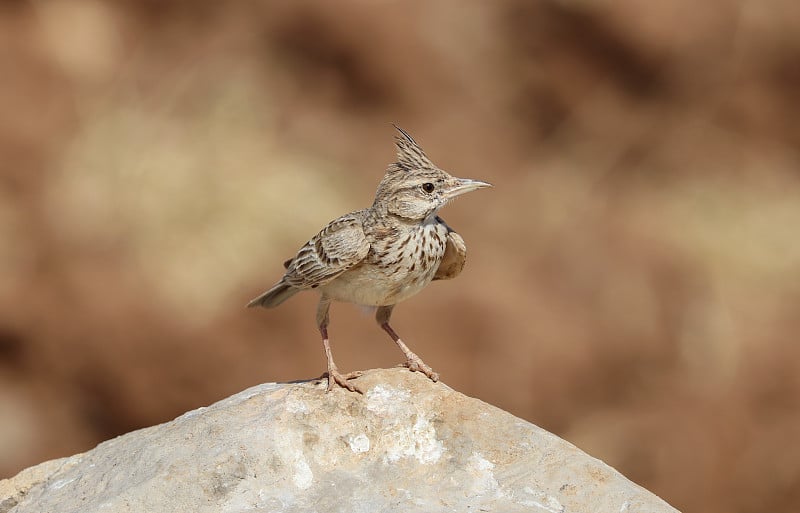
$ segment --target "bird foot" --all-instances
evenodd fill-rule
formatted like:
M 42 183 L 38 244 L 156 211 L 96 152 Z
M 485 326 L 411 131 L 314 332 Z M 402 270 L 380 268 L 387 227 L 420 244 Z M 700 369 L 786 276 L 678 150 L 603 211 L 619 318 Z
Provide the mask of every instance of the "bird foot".
M 363 391 L 348 381 L 360 377 L 363 373 L 363 371 L 356 371 L 345 374 L 342 374 L 335 368 L 329 370 L 322 375 L 322 379 L 327 377 L 328 381 L 326 392 L 330 392 L 338 386 L 340 386 L 352 392 L 363 394 Z
M 433 371 L 433 369 L 422 361 L 417 355 L 412 353 L 407 359 L 406 363 L 403 365 L 410 370 L 416 372 L 420 372 L 425 375 L 434 382 L 438 382 L 439 378 L 439 374 Z

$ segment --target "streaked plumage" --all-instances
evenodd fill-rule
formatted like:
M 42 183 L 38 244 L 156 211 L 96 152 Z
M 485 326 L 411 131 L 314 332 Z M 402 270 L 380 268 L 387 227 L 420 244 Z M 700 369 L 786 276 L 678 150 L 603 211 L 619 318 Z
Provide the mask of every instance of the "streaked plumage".
M 295 257 L 285 262 L 286 271 L 282 279 L 265 293 L 251 301 L 248 306 L 275 307 L 299 291 L 313 289 L 321 293 L 317 319 L 328 361 L 328 391 L 338 384 L 352 391 L 358 390 L 347 380 L 359 374 L 341 375 L 333 362 L 327 332 L 329 306 L 332 300 L 379 307 L 375 318 L 405 354 L 408 368 L 422 372 L 435 381 L 439 378 L 419 357 L 408 349 L 389 325 L 389 319 L 394 305 L 418 293 L 433 280 L 452 279 L 465 267 L 466 247 L 462 238 L 437 215 L 439 209 L 457 195 L 490 185 L 484 182 L 456 178 L 435 166 L 409 134 L 397 127 L 400 134 L 396 139 L 398 161 L 390 165 L 378 187 L 373 205 L 369 208 L 347 214 L 331 222 L 301 248 Z

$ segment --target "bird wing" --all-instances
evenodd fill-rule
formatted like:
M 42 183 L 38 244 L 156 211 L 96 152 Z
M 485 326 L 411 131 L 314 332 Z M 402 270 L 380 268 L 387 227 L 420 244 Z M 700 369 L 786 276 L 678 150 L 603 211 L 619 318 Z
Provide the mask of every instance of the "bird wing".
M 433 280 L 443 280 L 455 278 L 463 270 L 466 260 L 466 246 L 463 237 L 448 227 L 445 252 L 438 268 L 434 276 Z
M 331 222 L 301 248 L 296 256 L 286 263 L 286 273 L 283 280 L 290 285 L 302 289 L 315 288 L 331 281 L 344 272 L 361 262 L 368 254 L 370 247 L 363 230 L 362 221 L 356 212 L 341 217 Z

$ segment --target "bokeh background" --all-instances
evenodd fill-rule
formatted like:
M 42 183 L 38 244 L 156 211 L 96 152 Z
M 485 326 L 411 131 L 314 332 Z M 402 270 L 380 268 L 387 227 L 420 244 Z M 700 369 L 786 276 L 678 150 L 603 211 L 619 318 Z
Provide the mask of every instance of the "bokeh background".
M 591 2 L 524 0 L 467 1 L 327 0 L 220 2 L 212 0 L 44 0 L 0 2 L 0 477 L 9 477 L 28 465 L 89 449 L 104 439 L 162 421 L 261 382 L 312 378 L 324 371 L 324 355 L 314 324 L 315 294 L 300 294 L 277 310 L 245 310 L 244 303 L 280 278 L 282 262 L 331 218 L 371 204 L 373 191 L 394 154 L 392 121 L 409 130 L 436 163 L 456 175 L 492 181 L 497 187 L 470 194 L 441 212 L 470 246 L 468 266 L 458 280 L 437 283 L 395 310 L 394 326 L 448 384 L 561 435 L 687 512 L 797 512 L 800 508 L 800 107 L 800 4 L 795 0 L 598 0 Z M 393 366 L 401 355 L 369 315 L 350 305 L 335 305 L 331 330 L 336 361 L 343 370 Z

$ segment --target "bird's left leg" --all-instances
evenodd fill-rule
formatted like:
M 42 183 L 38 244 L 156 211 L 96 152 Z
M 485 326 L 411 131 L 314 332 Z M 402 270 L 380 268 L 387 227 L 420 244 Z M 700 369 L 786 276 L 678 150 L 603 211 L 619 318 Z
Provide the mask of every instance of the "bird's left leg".
M 416 371 L 421 372 L 435 382 L 439 380 L 439 375 L 435 372 L 428 365 L 423 362 L 421 358 L 409 349 L 389 324 L 389 321 L 394 305 L 382 306 L 377 309 L 376 316 L 376 320 L 382 329 L 387 332 L 400 349 L 405 355 L 407 360 L 405 365 L 412 371 Z
M 317 312 L 317 323 L 322 338 L 327 361 L 327 370 L 326 374 L 328 379 L 327 391 L 329 392 L 334 389 L 336 385 L 342 386 L 350 391 L 355 392 L 364 393 L 348 380 L 361 376 L 362 372 L 355 372 L 343 375 L 339 371 L 333 359 L 327 329 L 329 322 L 329 309 L 331 300 L 324 296 L 320 299 Z

